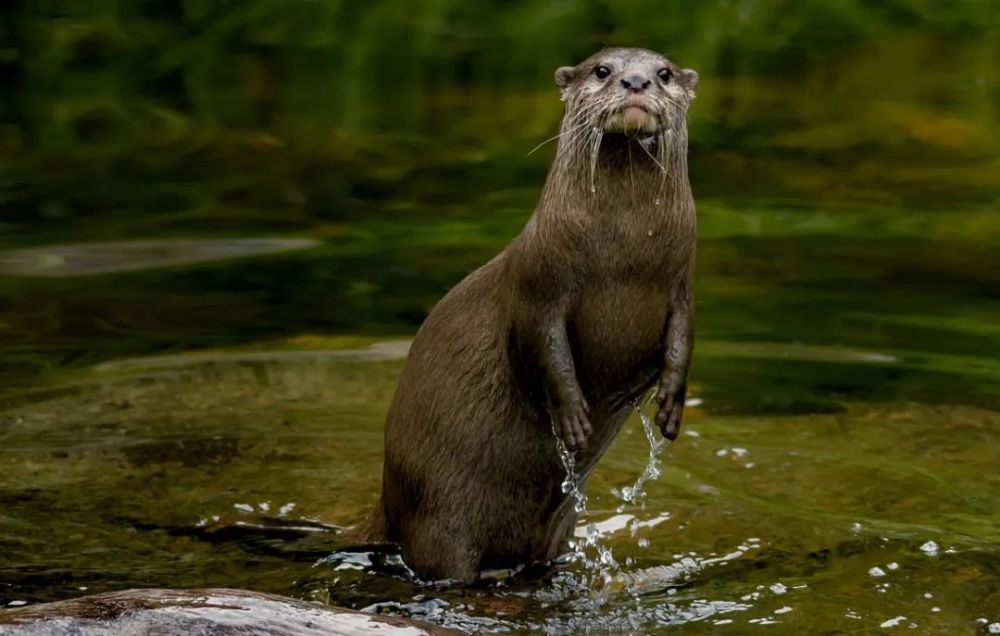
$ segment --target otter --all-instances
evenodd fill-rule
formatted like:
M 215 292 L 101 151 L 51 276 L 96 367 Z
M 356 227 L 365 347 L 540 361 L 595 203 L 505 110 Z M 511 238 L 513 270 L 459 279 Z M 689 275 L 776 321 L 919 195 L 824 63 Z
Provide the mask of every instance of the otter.
M 565 108 L 554 158 L 537 206 L 521 233 L 497 256 L 456 285 L 432 310 L 415 336 L 386 419 L 382 496 L 359 536 L 366 541 L 396 543 L 414 572 L 423 579 L 474 582 L 483 571 L 549 561 L 566 550 L 577 519 L 571 499 L 560 488 L 566 476 L 558 445 L 573 453 L 581 484 L 610 444 L 635 404 L 657 381 L 655 421 L 666 438 L 675 440 L 680 427 L 693 344 L 692 282 L 695 254 L 695 208 L 687 173 L 687 112 L 699 75 L 648 49 L 605 48 L 576 66 L 559 68 L 554 74 Z

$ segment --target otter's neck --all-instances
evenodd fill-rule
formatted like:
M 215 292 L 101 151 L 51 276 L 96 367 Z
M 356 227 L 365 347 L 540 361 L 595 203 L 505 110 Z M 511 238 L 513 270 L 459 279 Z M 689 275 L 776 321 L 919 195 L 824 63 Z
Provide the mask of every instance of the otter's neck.
M 632 218 L 654 221 L 659 217 L 694 214 L 687 170 L 687 134 L 684 125 L 651 136 L 637 137 L 620 134 L 576 134 L 566 131 L 567 125 L 564 121 L 561 138 L 536 213 L 540 217 L 585 215 L 598 220 L 604 215 L 628 215 Z

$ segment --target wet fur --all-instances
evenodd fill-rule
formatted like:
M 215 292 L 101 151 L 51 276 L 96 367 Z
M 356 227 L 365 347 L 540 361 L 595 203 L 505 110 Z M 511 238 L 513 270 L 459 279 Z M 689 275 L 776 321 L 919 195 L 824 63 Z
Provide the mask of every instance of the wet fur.
M 691 349 L 692 281 L 695 246 L 695 211 L 687 176 L 686 110 L 697 79 L 654 53 L 632 49 L 605 50 L 577 66 L 556 71 L 566 108 L 553 164 L 536 210 L 519 236 L 499 255 L 455 286 L 432 310 L 414 340 L 386 421 L 383 494 L 363 534 L 366 540 L 399 543 L 408 564 L 423 578 L 474 581 L 481 570 L 552 559 L 565 549 L 576 520 L 571 502 L 559 489 L 566 474 L 556 450 L 555 430 L 576 452 L 580 473 L 586 476 L 613 440 L 636 400 L 660 379 L 658 423 L 676 435 Z M 623 100 L 612 82 L 595 82 L 590 70 L 596 64 L 643 69 L 665 64 L 674 70 L 675 82 L 657 91 L 650 110 L 661 128 L 651 139 L 604 133 L 602 128 Z

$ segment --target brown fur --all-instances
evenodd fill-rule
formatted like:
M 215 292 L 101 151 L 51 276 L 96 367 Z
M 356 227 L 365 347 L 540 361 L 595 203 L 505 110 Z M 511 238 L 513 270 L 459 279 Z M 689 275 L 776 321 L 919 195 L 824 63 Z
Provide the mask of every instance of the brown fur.
M 692 280 L 695 249 L 695 210 L 687 176 L 686 110 L 697 82 L 697 73 L 681 70 L 656 53 L 634 49 L 609 49 L 555 74 L 567 106 L 557 151 L 538 206 L 522 232 L 506 250 L 455 286 L 434 308 L 416 336 L 387 417 L 382 497 L 364 533 L 366 540 L 399 543 L 408 562 L 422 578 L 473 581 L 483 569 L 551 559 L 563 550 L 575 524 L 575 512 L 560 487 L 565 476 L 552 430 L 575 452 L 580 474 L 586 476 L 614 438 L 635 401 L 659 379 L 657 422 L 669 438 L 677 436 L 692 345 Z M 643 100 L 657 133 L 613 134 L 613 119 L 628 98 Z M 637 98 L 622 79 L 649 78 L 651 86 Z M 609 68 L 610 76 L 601 80 L 594 72 L 598 64 Z M 665 67 L 672 74 L 666 82 L 659 75 Z M 593 169 L 591 150 L 599 147 Z

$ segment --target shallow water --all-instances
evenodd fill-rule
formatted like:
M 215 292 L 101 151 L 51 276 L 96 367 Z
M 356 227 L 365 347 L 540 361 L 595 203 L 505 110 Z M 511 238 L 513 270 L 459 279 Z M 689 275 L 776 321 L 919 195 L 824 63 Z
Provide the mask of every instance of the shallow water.
M 672 633 L 989 633 L 1000 628 L 1000 253 L 997 15 L 988 2 L 856 4 L 705 2 L 659 10 L 642 1 L 584 10 L 572 3 L 529 2 L 503 15 L 441 3 L 383 2 L 377 11 L 324 2 L 291 11 L 275 0 L 259 0 L 210 16 L 191 2 L 117 11 L 84 0 L 57 16 L 20 2 L 0 11 L 0 87 L 18 98 L 0 107 L 0 607 L 134 587 L 237 587 L 422 618 L 472 631 Z M 682 436 L 658 454 L 658 473 L 632 502 L 620 496 L 647 468 L 650 443 L 634 416 L 584 487 L 588 506 L 577 535 L 593 526 L 620 568 L 608 583 L 576 563 L 552 579 L 521 578 L 465 590 L 413 581 L 396 554 L 348 545 L 341 529 L 363 519 L 379 488 L 383 418 L 411 336 L 436 299 L 515 236 L 536 200 L 552 147 L 524 156 L 555 129 L 559 107 L 550 70 L 607 39 L 663 48 L 666 37 L 676 58 L 703 71 L 691 118 L 692 178 L 698 200 L 697 348 Z M 394 100 L 376 99 L 386 78 L 394 80 Z
M 565 575 L 554 582 L 522 581 L 469 591 L 418 585 L 392 556 L 346 548 L 335 527 L 359 521 L 378 488 L 381 421 L 401 361 L 373 359 L 370 348 L 359 348 L 321 357 L 311 351 L 240 359 L 158 361 L 149 369 L 95 371 L 6 410 L 1 421 L 3 477 L 4 601 L 40 601 L 133 586 L 233 586 L 276 592 L 354 607 L 377 607 L 468 628 L 475 626 L 572 633 L 585 627 L 647 632 L 682 623 L 693 634 L 728 625 L 738 633 L 749 623 L 770 625 L 773 634 L 816 629 L 865 631 L 902 614 L 925 633 L 945 633 L 983 617 L 996 621 L 998 568 L 995 451 L 1000 414 L 980 407 L 909 402 L 845 403 L 837 414 L 727 415 L 707 401 L 691 408 L 682 438 L 665 452 L 661 473 L 638 504 L 624 505 L 611 491 L 632 483 L 642 470 L 649 445 L 637 421 L 631 421 L 588 484 L 588 513 L 581 526 L 594 522 L 622 568 L 603 605 L 588 602 L 594 591 L 580 590 Z M 801 372 L 821 373 L 826 363 L 801 362 Z

